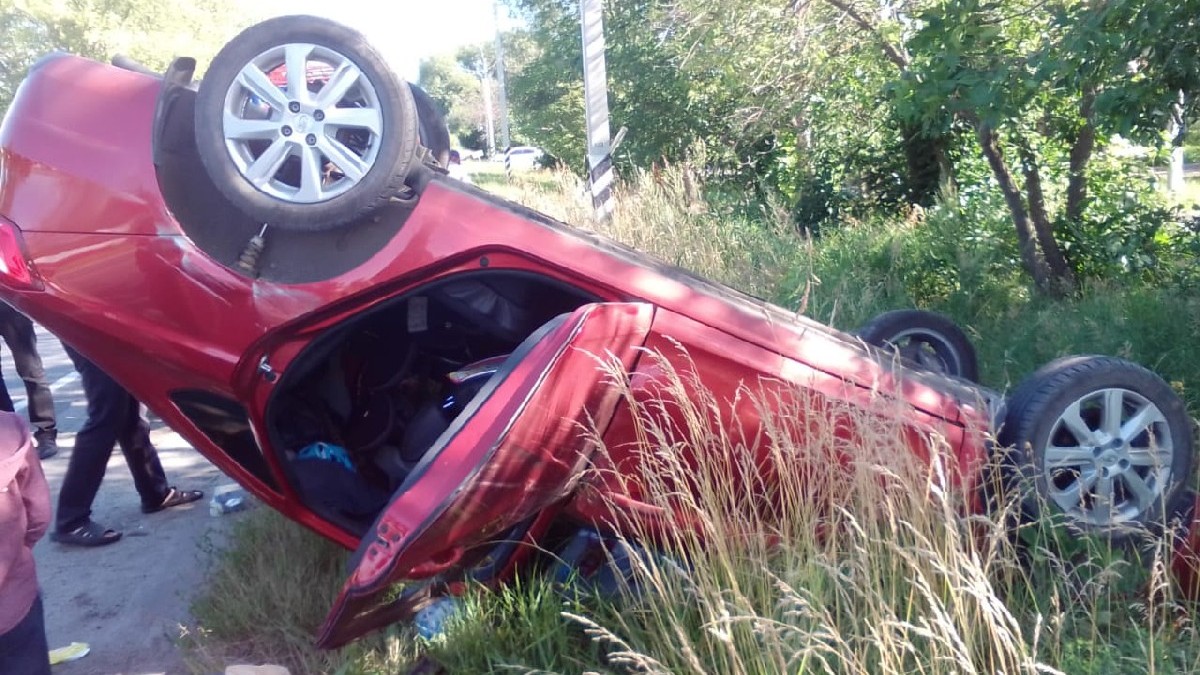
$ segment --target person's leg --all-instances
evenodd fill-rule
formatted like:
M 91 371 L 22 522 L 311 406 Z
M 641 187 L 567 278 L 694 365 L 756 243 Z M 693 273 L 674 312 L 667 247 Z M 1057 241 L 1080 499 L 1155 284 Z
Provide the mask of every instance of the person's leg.
M 42 601 L 39 595 L 25 618 L 10 631 L 0 636 L 0 673 L 19 673 L 23 675 L 50 675 L 51 671 L 47 638 L 45 632 L 44 615 Z
M 24 383 L 28 399 L 28 413 L 30 421 L 34 428 L 34 437 L 39 449 L 39 455 L 45 458 L 53 454 L 56 449 L 57 426 L 53 397 L 47 382 L 42 361 L 37 348 L 37 338 L 34 324 L 29 318 L 7 305 L 0 302 L 0 333 L 12 353 L 16 371 Z
M 193 502 L 203 498 L 204 492 L 196 490 L 182 490 L 169 485 L 157 452 L 150 439 L 149 426 L 138 401 L 129 395 L 131 403 L 124 423 L 118 433 L 118 441 L 134 479 L 142 504 L 142 512 L 151 513 Z
M 106 466 L 114 448 L 119 430 L 126 417 L 130 399 L 127 393 L 96 366 L 73 350 L 64 345 L 66 351 L 80 374 L 86 401 L 87 418 L 76 436 L 74 447 L 60 491 L 56 516 L 56 531 L 68 532 L 90 521 L 91 506 L 105 474 Z
M 140 403 L 130 394 L 122 389 L 129 402 L 118 430 L 117 441 L 123 453 L 144 507 L 152 508 L 159 506 L 171 491 L 157 452 L 150 439 L 149 425 L 142 413 Z

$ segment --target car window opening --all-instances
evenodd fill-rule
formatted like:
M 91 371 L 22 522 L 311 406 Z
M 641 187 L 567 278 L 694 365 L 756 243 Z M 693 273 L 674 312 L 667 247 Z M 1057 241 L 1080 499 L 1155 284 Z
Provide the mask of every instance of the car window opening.
M 302 500 L 310 508 L 361 537 L 424 456 L 515 349 L 526 338 L 549 321 L 597 298 L 551 280 L 517 272 L 494 270 L 435 283 L 399 297 L 368 314 L 355 316 L 317 341 L 291 365 L 272 396 L 267 416 L 274 444 Z

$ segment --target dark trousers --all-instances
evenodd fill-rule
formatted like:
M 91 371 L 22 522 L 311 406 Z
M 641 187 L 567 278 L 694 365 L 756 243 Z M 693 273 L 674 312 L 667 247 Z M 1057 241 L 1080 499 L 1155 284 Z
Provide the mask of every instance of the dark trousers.
M 0 635 L 0 673 L 28 675 L 50 675 L 51 671 L 45 627 L 42 601 L 39 595 L 27 615 L 10 631 Z
M 119 445 L 144 506 L 159 505 L 169 492 L 168 483 L 157 453 L 150 440 L 148 423 L 142 415 L 140 403 L 126 390 L 94 364 L 65 344 L 64 349 L 80 374 L 87 406 L 87 419 L 76 436 L 74 446 L 60 492 L 55 524 L 59 531 L 71 531 L 90 520 L 92 503 L 103 479 L 107 464 L 115 445 Z
M 47 438 L 53 440 L 57 430 L 53 398 L 47 383 L 42 361 L 37 349 L 37 339 L 33 322 L 27 317 L 5 303 L 0 302 L 0 336 L 11 351 L 16 371 L 24 383 L 28 399 L 28 415 L 33 426 L 35 438 L 40 441 Z M 2 379 L 0 379 L 0 410 L 13 412 L 14 404 Z

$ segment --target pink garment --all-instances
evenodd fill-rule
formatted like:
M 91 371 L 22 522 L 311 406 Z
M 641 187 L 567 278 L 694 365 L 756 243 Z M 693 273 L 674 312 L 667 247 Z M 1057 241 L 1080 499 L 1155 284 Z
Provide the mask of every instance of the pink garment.
M 26 422 L 14 413 L 0 411 L 0 635 L 9 632 L 27 615 L 39 593 L 32 548 L 47 530 L 51 519 L 49 489 Z

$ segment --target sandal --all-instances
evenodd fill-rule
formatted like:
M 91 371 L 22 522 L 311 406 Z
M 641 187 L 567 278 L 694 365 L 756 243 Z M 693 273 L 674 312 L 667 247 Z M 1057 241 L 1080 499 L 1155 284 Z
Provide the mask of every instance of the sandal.
M 143 502 L 142 509 L 143 513 L 149 514 L 158 512 L 168 508 L 190 503 L 200 500 L 204 495 L 203 491 L 193 490 L 180 490 L 174 487 L 170 487 L 166 495 L 161 502 L 155 505 L 148 505 Z
M 51 540 L 61 544 L 85 547 L 96 547 L 111 544 L 121 539 L 122 533 L 105 527 L 93 521 L 89 520 L 84 524 L 70 531 L 61 531 L 57 530 L 51 533 Z

